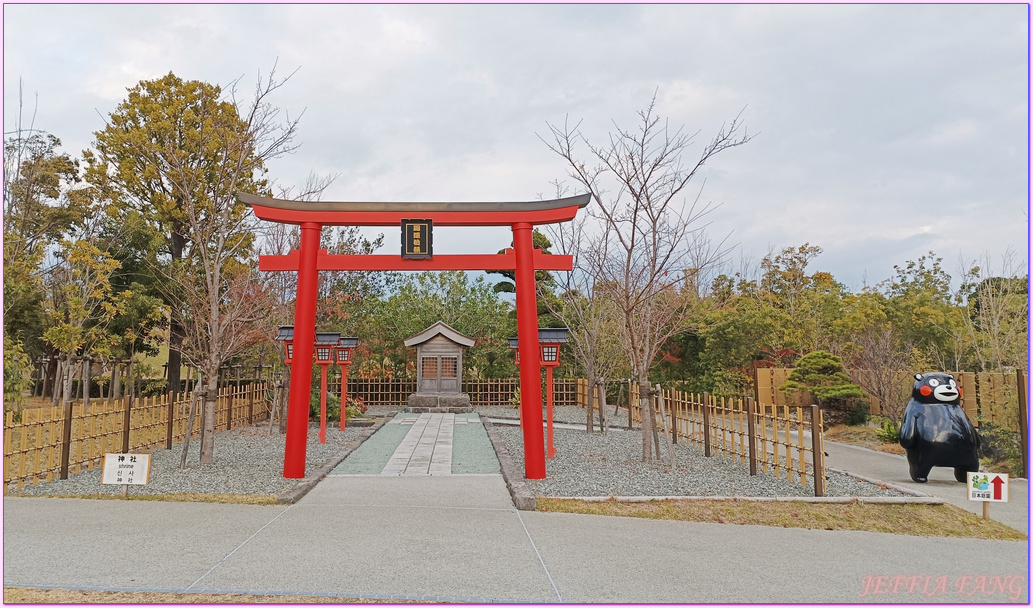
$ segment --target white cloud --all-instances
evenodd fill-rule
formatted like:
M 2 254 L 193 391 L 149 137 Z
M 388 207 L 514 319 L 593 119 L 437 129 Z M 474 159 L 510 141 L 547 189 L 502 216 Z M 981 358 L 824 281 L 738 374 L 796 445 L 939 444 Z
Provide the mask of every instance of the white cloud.
M 976 121 L 969 119 L 963 119 L 946 124 L 940 125 L 934 128 L 932 133 L 925 138 L 928 143 L 935 146 L 942 145 L 949 145 L 963 143 L 976 137 L 981 134 L 981 129 Z
M 503 5 L 8 5 L 4 23 L 5 122 L 12 121 L 19 77 L 24 78 L 27 100 L 39 92 L 37 125 L 60 136 L 73 155 L 86 146 L 109 112 L 139 80 L 169 73 L 224 85 L 241 76 L 240 93 L 247 95 L 256 75 L 278 61 L 281 75 L 302 68 L 273 100 L 294 115 L 305 109 L 298 153 L 272 163 L 274 177 L 284 184 L 303 183 L 310 172 L 342 175 L 325 198 L 333 200 L 526 200 L 551 195 L 550 180 L 565 178 L 564 165 L 535 136 L 569 115 L 597 143 L 617 124 L 628 126 L 657 89 L 659 113 L 704 142 L 741 110 L 755 140 L 708 162 L 702 198 L 724 204 L 713 215 L 715 235 L 735 230 L 732 239 L 756 255 L 809 241 L 826 249 L 816 263 L 848 283 L 864 275 L 879 281 L 897 264 L 932 249 L 949 260 L 960 250 L 997 252 L 1010 244 L 1028 256 L 1028 228 L 1020 212 L 1028 206 L 1028 18 L 1023 5 Z M 510 237 L 462 234 L 449 244 L 481 252 Z

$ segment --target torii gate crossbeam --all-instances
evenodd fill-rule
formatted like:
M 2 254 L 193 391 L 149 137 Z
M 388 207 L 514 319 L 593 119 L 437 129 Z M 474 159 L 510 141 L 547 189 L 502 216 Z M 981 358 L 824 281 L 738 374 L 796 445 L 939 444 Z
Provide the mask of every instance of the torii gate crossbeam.
M 556 200 L 519 203 L 414 203 L 316 202 L 289 201 L 239 193 L 237 198 L 251 207 L 258 218 L 267 221 L 300 225 L 301 232 L 300 249 L 281 256 L 260 256 L 260 270 L 299 272 L 294 327 L 293 377 L 289 395 L 284 471 L 284 478 L 304 478 L 318 278 L 318 270 L 515 270 L 520 371 L 521 408 L 524 431 L 525 478 L 540 479 L 545 478 L 545 459 L 542 423 L 541 366 L 539 358 L 536 298 L 534 276 L 535 270 L 572 270 L 572 256 L 549 255 L 533 249 L 532 231 L 535 225 L 570 221 L 590 200 L 588 194 Z M 330 255 L 319 247 L 322 227 L 328 225 L 367 226 L 401 226 L 402 220 L 431 220 L 436 226 L 511 226 L 515 246 L 500 254 L 441 255 L 428 259 L 404 259 L 399 256 L 362 256 Z

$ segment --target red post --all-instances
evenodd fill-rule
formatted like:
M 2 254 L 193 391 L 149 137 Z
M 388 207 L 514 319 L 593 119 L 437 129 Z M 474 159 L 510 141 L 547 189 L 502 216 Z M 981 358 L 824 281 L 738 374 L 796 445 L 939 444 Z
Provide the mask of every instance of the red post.
M 318 278 L 316 261 L 320 243 L 321 225 L 313 222 L 301 223 L 300 252 L 293 342 L 292 379 L 290 385 L 284 466 L 284 478 L 304 478 L 307 443 L 308 418 L 315 333 L 315 324 Z
M 345 432 L 346 426 L 346 407 L 347 385 L 347 372 L 348 366 L 342 364 L 341 369 L 341 385 L 340 408 L 340 430 Z
M 541 369 L 539 355 L 537 312 L 533 256 L 532 224 L 521 221 L 512 225 L 516 258 L 515 270 L 518 341 L 521 362 L 520 369 L 521 414 L 525 423 L 523 428 L 524 442 L 525 477 L 529 479 L 542 479 L 546 478 L 544 441 L 542 428 Z
M 321 369 L 320 410 L 321 414 L 319 435 L 320 443 L 325 444 L 326 436 L 326 428 L 327 406 L 326 402 L 327 396 L 327 365 L 320 365 Z
M 553 377 L 553 366 L 546 366 L 546 391 L 547 413 L 547 459 L 553 459 L 556 452 L 553 441 L 553 408 L 554 400 Z

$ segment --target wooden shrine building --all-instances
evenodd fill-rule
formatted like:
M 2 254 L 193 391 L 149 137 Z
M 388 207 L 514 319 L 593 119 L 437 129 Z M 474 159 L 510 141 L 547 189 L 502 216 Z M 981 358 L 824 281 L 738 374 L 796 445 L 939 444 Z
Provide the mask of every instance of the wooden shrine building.
M 474 346 L 475 340 L 458 332 L 443 322 L 439 321 L 428 328 L 404 341 L 406 347 L 417 347 L 417 392 L 408 397 L 408 411 L 417 412 L 472 412 L 469 395 L 461 393 L 463 349 Z

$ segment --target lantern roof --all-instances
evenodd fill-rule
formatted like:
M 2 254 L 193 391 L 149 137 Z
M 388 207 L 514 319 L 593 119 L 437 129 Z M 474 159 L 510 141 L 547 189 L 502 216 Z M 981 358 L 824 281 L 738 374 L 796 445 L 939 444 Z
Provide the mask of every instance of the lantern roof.
M 358 341 L 358 337 L 340 337 L 337 346 L 342 347 L 353 348 L 357 346 Z
M 565 327 L 561 328 L 538 328 L 539 343 L 567 343 L 569 330 Z M 518 338 L 512 337 L 508 339 L 510 348 L 516 349 L 519 345 Z
M 282 341 L 293 340 L 294 330 L 294 326 L 280 326 L 277 334 L 274 340 L 278 341 Z
M 340 336 L 340 332 L 316 332 L 314 344 L 319 345 L 327 345 L 332 346 L 338 343 Z
M 564 343 L 568 342 L 568 328 L 564 327 L 562 328 L 539 328 L 539 341 L 547 343 Z

